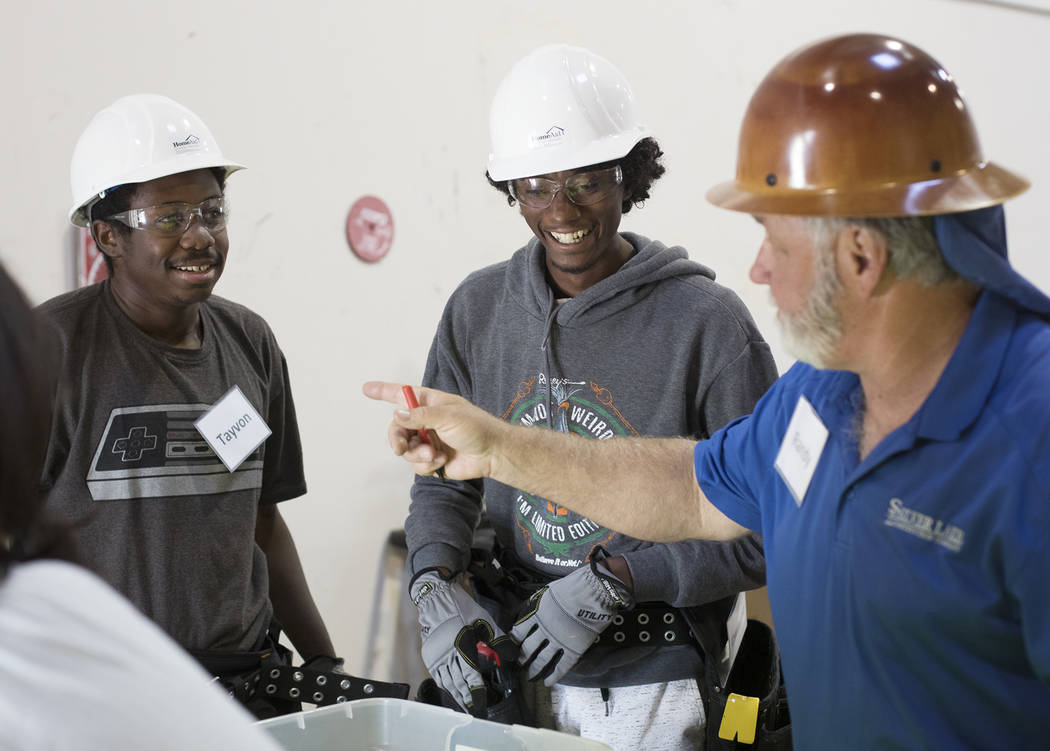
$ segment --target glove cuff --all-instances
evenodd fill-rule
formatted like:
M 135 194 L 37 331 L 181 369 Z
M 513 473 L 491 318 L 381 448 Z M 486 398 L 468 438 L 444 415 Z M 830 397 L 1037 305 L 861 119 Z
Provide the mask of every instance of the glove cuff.
M 450 583 L 455 577 L 444 578 L 438 566 L 419 570 L 411 579 L 409 585 L 409 597 L 418 608 L 421 602 L 441 585 Z
M 344 659 L 324 654 L 317 654 L 305 661 L 301 667 L 311 669 L 321 672 L 342 672 L 344 664 Z
M 436 575 L 441 581 L 450 582 L 456 578 L 456 574 L 451 574 L 447 577 L 442 574 L 443 567 L 433 566 L 421 569 L 415 572 L 410 579 L 408 585 L 408 592 L 414 601 L 415 597 L 414 591 L 417 580 L 428 574 Z
M 634 604 L 634 599 L 626 583 L 613 574 L 604 564 L 604 560 L 610 556 L 603 546 L 599 545 L 593 548 L 590 555 L 590 569 L 596 579 L 615 610 L 620 611 L 630 609 Z

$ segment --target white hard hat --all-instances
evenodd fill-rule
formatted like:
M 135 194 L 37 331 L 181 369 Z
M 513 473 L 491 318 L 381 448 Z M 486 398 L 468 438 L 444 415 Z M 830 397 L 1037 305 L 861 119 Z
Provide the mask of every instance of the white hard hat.
M 194 112 L 166 97 L 150 93 L 122 97 L 96 115 L 79 138 L 72 156 L 70 172 L 73 205 L 69 213 L 70 221 L 77 226 L 87 226 L 87 209 L 110 189 L 122 184 L 143 182 L 173 174 L 205 168 L 224 167 L 227 175 L 244 167 L 225 158 L 209 129 Z
M 582 48 L 565 45 L 548 45 L 534 51 L 519 61 L 502 80 L 494 96 L 490 117 L 491 151 L 488 162 L 489 176 L 496 181 L 507 180 L 567 170 L 622 158 L 641 140 L 649 135 L 648 129 L 636 120 L 633 92 L 623 74 L 609 61 Z

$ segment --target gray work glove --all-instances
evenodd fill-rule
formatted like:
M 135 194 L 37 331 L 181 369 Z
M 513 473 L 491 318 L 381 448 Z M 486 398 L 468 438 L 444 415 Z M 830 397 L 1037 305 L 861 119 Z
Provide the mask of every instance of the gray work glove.
M 563 578 L 555 580 L 532 595 L 525 614 L 514 624 L 511 636 L 522 645 L 519 660 L 531 681 L 542 678 L 547 686 L 555 684 L 574 666 L 581 656 L 600 636 L 615 614 L 633 605 L 633 600 L 627 586 L 603 565 L 592 559 L 590 565 L 582 566 Z
M 477 641 L 491 644 L 499 637 L 507 638 L 496 625 L 492 616 L 474 600 L 457 577 L 448 581 L 434 570 L 417 575 L 410 585 L 410 595 L 417 607 L 422 639 L 421 657 L 438 688 L 448 693 L 455 702 L 469 713 L 476 701 L 485 704 L 485 684 L 478 670 Z

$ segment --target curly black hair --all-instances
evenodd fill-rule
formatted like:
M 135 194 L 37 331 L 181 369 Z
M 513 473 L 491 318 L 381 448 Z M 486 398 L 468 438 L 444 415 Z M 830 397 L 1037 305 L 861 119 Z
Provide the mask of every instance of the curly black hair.
M 647 137 L 637 143 L 628 154 L 620 159 L 592 166 L 595 169 L 610 167 L 619 164 L 623 173 L 624 197 L 621 209 L 624 214 L 628 213 L 633 206 L 642 204 L 649 196 L 651 184 L 665 173 L 665 168 L 660 162 L 663 153 L 655 139 Z M 514 206 L 516 202 L 509 189 L 507 181 L 494 181 L 486 170 L 485 176 L 490 185 L 506 195 L 508 205 Z

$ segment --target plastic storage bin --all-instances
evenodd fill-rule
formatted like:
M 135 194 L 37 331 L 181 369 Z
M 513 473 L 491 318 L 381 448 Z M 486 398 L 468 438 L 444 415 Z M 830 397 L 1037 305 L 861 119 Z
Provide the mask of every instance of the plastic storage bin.
M 352 701 L 266 720 L 258 723 L 286 751 L 611 751 L 605 744 L 562 733 L 516 725 L 508 725 L 485 721 L 441 707 L 405 700 L 376 698 Z

